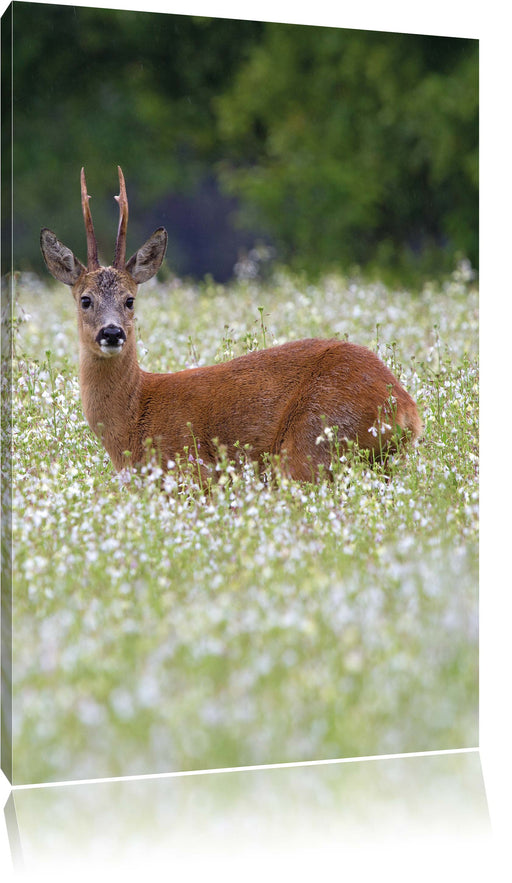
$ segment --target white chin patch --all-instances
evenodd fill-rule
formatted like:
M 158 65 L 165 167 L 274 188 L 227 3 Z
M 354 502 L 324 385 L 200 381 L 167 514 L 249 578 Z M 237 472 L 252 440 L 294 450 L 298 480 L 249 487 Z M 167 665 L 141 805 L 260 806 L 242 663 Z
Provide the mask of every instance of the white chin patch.
M 124 341 L 120 341 L 119 344 L 113 346 L 109 345 L 105 342 L 100 341 L 100 348 L 103 354 L 107 356 L 114 356 L 120 353 L 124 345 Z

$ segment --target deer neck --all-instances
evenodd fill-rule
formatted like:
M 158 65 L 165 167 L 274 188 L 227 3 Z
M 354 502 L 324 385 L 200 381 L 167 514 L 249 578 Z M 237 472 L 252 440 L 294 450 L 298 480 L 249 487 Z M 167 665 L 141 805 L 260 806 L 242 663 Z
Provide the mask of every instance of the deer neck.
M 80 346 L 80 382 L 83 410 L 88 423 L 93 431 L 102 441 L 116 468 L 120 468 L 127 463 L 125 452 L 132 451 L 134 440 L 142 383 L 142 372 L 137 361 L 134 338 L 129 338 L 119 355 L 107 357 L 93 353 L 84 346 Z

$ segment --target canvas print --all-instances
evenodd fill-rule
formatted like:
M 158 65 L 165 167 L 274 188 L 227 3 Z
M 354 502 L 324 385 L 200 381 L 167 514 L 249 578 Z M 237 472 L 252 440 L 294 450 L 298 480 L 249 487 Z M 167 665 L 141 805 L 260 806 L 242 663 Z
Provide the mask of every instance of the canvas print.
M 3 190 L 13 198 L 4 202 L 3 332 L 3 701 L 2 769 L 14 785 L 474 747 L 478 734 L 478 40 L 15 2 L 2 19 L 5 75 Z

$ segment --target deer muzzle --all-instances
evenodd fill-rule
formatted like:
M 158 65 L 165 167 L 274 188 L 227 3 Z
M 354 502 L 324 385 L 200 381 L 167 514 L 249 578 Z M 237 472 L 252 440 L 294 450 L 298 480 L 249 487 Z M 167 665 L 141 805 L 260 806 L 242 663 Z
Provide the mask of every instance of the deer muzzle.
M 101 329 L 96 336 L 96 341 L 105 355 L 115 355 L 121 351 L 126 341 L 126 334 L 120 326 L 113 324 L 109 324 Z

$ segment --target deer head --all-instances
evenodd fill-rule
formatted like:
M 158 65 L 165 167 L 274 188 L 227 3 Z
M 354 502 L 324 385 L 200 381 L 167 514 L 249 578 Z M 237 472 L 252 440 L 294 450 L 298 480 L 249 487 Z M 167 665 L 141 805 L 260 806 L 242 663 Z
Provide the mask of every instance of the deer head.
M 70 286 L 78 308 L 80 344 L 92 355 L 103 357 L 118 356 L 123 350 L 128 340 L 134 340 L 133 319 L 134 303 L 138 285 L 154 276 L 160 267 L 165 254 L 167 243 L 167 233 L 164 228 L 158 228 L 141 248 L 126 261 L 126 237 L 128 218 L 128 203 L 123 171 L 118 167 L 120 194 L 114 198 L 118 201 L 120 213 L 114 260 L 110 267 L 100 266 L 96 239 L 89 204 L 84 169 L 81 170 L 81 199 L 87 239 L 87 268 L 78 260 L 70 249 L 61 242 L 52 231 L 46 228 L 41 229 L 41 250 L 48 269 L 55 279 Z

